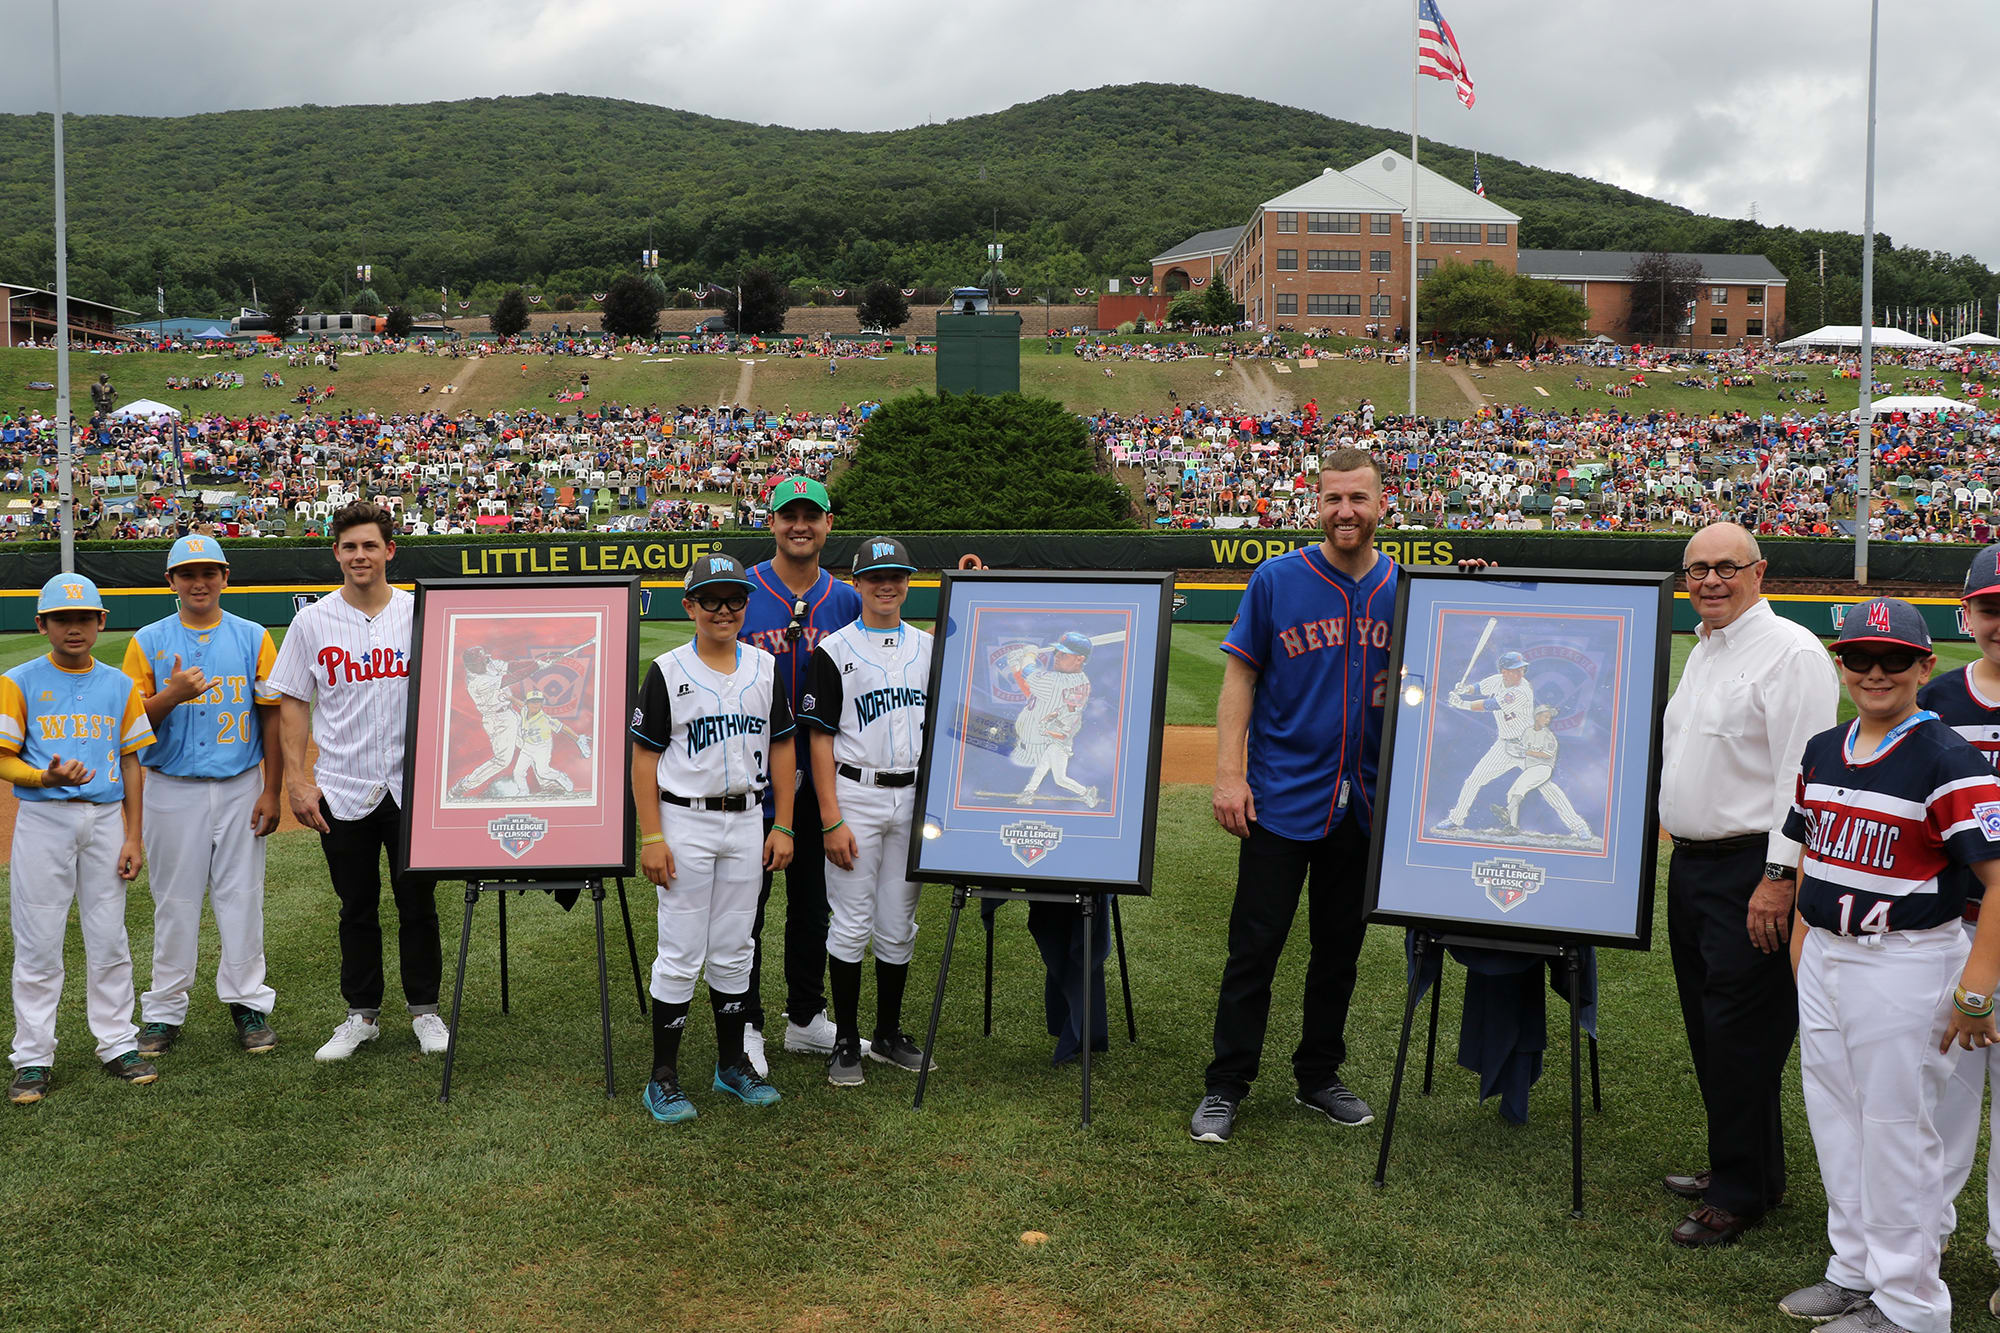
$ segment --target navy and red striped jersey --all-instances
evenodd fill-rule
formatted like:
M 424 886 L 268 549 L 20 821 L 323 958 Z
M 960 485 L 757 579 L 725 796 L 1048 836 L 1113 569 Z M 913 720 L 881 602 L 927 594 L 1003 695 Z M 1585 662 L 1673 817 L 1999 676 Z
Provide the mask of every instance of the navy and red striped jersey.
M 1918 708 L 1931 711 L 2000 770 L 2000 699 L 1989 700 L 1981 694 L 1972 678 L 1970 666 L 1954 670 L 1936 678 L 1922 687 L 1917 696 Z M 1968 900 L 1977 901 L 1983 896 L 1983 886 L 1972 872 L 1962 867 L 1953 867 L 1947 874 L 1963 881 L 1963 890 Z
M 1849 935 L 1934 927 L 1958 919 L 1964 911 L 1966 875 L 1948 875 L 1948 869 L 2000 857 L 2000 781 L 1989 762 L 1933 714 L 1921 713 L 1891 734 L 1889 745 L 1870 758 L 1851 758 L 1848 749 L 1855 724 L 1841 725 L 1814 736 L 1805 746 L 1794 804 L 1783 831 L 1804 846 L 1798 911 L 1810 925 Z

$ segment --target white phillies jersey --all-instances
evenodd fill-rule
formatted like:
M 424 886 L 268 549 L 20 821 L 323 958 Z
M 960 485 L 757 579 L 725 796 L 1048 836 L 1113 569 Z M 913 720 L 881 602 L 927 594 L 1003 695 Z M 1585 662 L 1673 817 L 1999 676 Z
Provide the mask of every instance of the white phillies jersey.
M 657 780 L 660 792 L 688 798 L 760 793 L 769 783 L 770 744 L 793 733 L 793 721 L 788 696 L 775 688 L 775 657 L 747 642 L 736 644 L 736 669 L 726 676 L 700 662 L 693 640 L 655 658 L 647 670 L 631 720 L 631 734 L 636 743 L 658 753 Z
M 402 806 L 408 681 L 414 600 L 408 592 L 395 588 L 387 606 L 371 619 L 337 591 L 307 606 L 297 614 L 278 652 L 269 682 L 277 692 L 312 705 L 312 736 L 318 749 L 317 780 L 331 813 L 342 820 L 357 820 L 372 811 L 386 794 Z
M 1532 684 L 1524 677 L 1519 685 L 1508 686 L 1497 672 L 1481 680 L 1477 687 L 1477 693 L 1492 700 L 1486 710 L 1495 717 L 1500 740 L 1521 740 L 1533 727 L 1535 700 Z
M 925 710 L 933 644 L 932 634 L 907 624 L 890 629 L 869 629 L 857 620 L 822 638 L 815 650 L 799 718 L 832 735 L 835 762 L 876 770 L 915 770 L 923 747 Z

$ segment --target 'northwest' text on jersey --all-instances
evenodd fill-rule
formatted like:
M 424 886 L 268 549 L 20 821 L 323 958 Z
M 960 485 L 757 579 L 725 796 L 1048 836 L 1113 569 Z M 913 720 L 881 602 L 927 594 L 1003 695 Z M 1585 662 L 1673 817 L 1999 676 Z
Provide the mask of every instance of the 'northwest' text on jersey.
M 642 681 L 629 728 L 636 745 L 659 754 L 656 771 L 660 792 L 683 797 L 716 797 L 757 793 L 770 786 L 769 746 L 793 732 L 793 716 L 782 689 L 776 686 L 772 656 L 751 645 L 738 643 L 732 671 L 719 672 L 701 661 L 693 640 L 654 658 Z
M 866 769 L 907 770 L 916 768 L 922 751 L 924 714 L 933 647 L 932 634 L 904 623 L 889 629 L 870 629 L 857 620 L 825 637 L 813 653 L 809 681 L 799 718 L 832 735 L 834 762 Z
M 128 643 L 123 669 L 148 699 L 159 692 L 160 683 L 173 673 L 177 660 L 182 667 L 199 667 L 214 684 L 202 695 L 172 708 L 156 730 L 158 743 L 141 753 L 141 764 L 172 776 L 211 779 L 233 777 L 262 764 L 264 719 L 258 705 L 277 705 L 281 695 L 268 683 L 277 650 L 267 629 L 225 611 L 219 623 L 206 629 L 188 626 L 175 613 L 140 629 Z
M 1260 827 L 1284 837 L 1312 841 L 1332 832 L 1351 803 L 1364 831 L 1372 824 L 1398 570 L 1395 562 L 1378 553 L 1370 571 L 1357 581 L 1333 567 L 1316 543 L 1263 563 L 1254 571 L 1235 620 L 1221 647 L 1258 671 L 1249 727 L 1247 775 Z
M 1856 724 L 1844 724 L 1815 735 L 1805 746 L 1794 803 L 1783 832 L 1803 845 L 1798 911 L 1809 924 L 1849 936 L 1934 927 L 1960 918 L 1965 907 L 1964 876 L 1947 875 L 1946 870 L 2000 857 L 2000 782 L 1989 762 L 1939 719 L 1917 721 L 1874 757 L 1849 759 L 1846 748 Z
M 15 753 L 34 768 L 47 769 L 57 758 L 80 761 L 95 774 L 89 784 L 57 788 L 15 788 L 15 795 L 23 802 L 81 800 L 102 804 L 122 801 L 126 792 L 119 766 L 122 757 L 155 743 L 137 685 L 121 671 L 98 662 L 79 672 L 58 666 L 47 653 L 0 675 L 0 753 Z

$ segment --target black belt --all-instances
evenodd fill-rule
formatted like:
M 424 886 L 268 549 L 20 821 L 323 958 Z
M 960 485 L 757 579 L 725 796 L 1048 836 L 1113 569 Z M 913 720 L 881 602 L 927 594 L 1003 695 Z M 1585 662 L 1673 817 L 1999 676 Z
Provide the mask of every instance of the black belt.
M 1717 858 L 1735 854 L 1768 844 L 1768 834 L 1756 833 L 1706 841 L 1673 837 L 1672 841 L 1676 851 L 1685 853 L 1691 856 Z
M 681 807 L 711 811 L 742 812 L 761 805 L 761 793 L 742 793 L 718 797 L 686 797 L 662 792 L 661 801 Z
M 913 786 L 917 778 L 916 770 L 898 770 L 894 771 L 874 770 L 872 777 L 872 785 L 887 788 L 897 788 Z M 863 770 L 852 765 L 836 764 L 836 771 L 839 776 L 857 782 L 863 782 Z

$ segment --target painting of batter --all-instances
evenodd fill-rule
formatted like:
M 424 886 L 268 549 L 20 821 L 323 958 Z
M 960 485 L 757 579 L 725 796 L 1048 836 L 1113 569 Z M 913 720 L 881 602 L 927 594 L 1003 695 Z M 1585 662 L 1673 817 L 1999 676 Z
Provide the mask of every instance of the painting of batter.
M 453 617 L 449 623 L 450 659 L 456 666 L 444 741 L 446 787 L 440 804 L 445 808 L 519 808 L 549 803 L 594 802 L 598 783 L 595 747 L 601 708 L 600 615 L 528 616 L 484 613 Z

